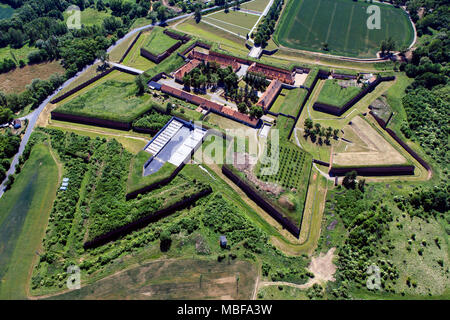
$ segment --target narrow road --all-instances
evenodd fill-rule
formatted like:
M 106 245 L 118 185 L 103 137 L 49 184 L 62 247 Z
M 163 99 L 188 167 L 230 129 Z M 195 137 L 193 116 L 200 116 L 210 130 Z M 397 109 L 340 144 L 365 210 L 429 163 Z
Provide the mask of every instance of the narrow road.
M 89 68 L 99 61 L 98 59 L 91 64 L 87 66 L 73 77 L 69 79 L 58 88 L 54 93 L 49 96 L 31 113 L 26 117 L 29 121 L 29 123 L 20 145 L 19 150 L 12 160 L 10 168 L 6 174 L 6 177 L 0 186 L 0 198 L 2 197 L 5 191 L 6 182 L 9 176 L 15 174 L 15 168 L 19 161 L 19 157 L 22 155 L 31 135 L 34 130 L 37 120 L 47 104 L 62 90 L 72 83 L 77 78 Z M 132 30 L 119 40 L 113 45 L 107 49 L 108 54 L 117 46 L 127 39 L 140 32 L 148 28 L 163 24 L 160 22 L 143 26 Z M 166 20 L 164 24 L 186 18 L 193 15 L 194 13 L 182 15 Z M 202 12 L 206 12 L 217 8 L 216 6 L 209 8 L 203 9 Z

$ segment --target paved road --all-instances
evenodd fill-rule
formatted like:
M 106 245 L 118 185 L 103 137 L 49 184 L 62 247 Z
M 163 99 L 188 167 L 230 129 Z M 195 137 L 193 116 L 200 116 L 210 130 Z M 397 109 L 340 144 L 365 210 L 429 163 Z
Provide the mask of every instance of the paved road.
M 98 59 L 91 64 L 87 66 L 73 77 L 69 79 L 59 88 L 51 95 L 41 103 L 37 109 L 36 109 L 26 117 L 29 121 L 29 123 L 20 145 L 18 153 L 14 157 L 12 161 L 11 166 L 6 175 L 5 179 L 0 186 L 0 198 L 3 196 L 6 182 L 9 176 L 15 173 L 15 167 L 19 160 L 19 157 L 23 154 L 25 147 L 28 142 L 31 135 L 35 127 L 37 120 L 47 104 L 63 89 L 67 87 L 70 84 L 79 76 L 98 61 Z M 162 22 L 157 22 L 159 23 L 146 25 L 142 27 L 131 30 L 131 31 L 113 45 L 107 49 L 108 54 L 117 46 L 127 39 L 131 37 L 139 32 L 156 25 L 160 25 Z M 186 18 L 193 15 L 195 13 L 189 13 L 191 14 L 186 14 L 169 19 L 164 23 L 170 23 L 170 22 Z M 217 7 L 202 9 L 203 13 L 204 12 L 212 10 Z

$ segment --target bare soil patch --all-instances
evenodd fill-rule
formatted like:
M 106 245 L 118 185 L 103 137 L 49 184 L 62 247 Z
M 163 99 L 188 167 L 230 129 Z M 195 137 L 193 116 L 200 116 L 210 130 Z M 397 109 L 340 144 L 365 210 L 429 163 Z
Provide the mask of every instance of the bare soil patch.
M 252 156 L 247 153 L 242 153 L 234 152 L 234 167 L 245 174 L 248 180 L 255 185 L 259 187 L 262 191 L 270 193 L 277 196 L 283 192 L 283 188 L 278 185 L 274 183 L 268 182 L 264 182 L 258 179 L 254 173 L 254 168 L 256 164 L 256 157 Z
M 360 117 L 352 118 L 351 127 L 360 140 L 364 142 L 369 150 L 358 152 L 342 152 L 334 154 L 333 160 L 333 164 L 349 166 L 352 165 L 356 166 L 367 165 L 385 165 L 402 164 L 406 162 L 406 158 L 387 141 L 368 123 Z

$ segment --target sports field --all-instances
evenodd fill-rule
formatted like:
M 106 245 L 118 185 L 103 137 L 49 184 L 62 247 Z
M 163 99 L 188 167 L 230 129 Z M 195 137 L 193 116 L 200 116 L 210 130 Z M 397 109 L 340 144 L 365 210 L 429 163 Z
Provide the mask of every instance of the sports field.
M 291 48 L 362 58 L 368 58 L 375 57 L 380 47 L 381 42 L 389 37 L 394 39 L 397 49 L 411 44 L 414 38 L 413 28 L 405 13 L 402 9 L 387 5 L 377 3 L 376 6 L 380 8 L 380 29 L 368 29 L 367 20 L 373 14 L 367 14 L 367 7 L 372 4 L 347 0 L 291 0 L 284 11 L 275 34 L 275 39 L 280 45 Z M 322 49 L 324 43 L 328 44 L 328 52 Z
M 202 18 L 203 22 L 234 34 L 244 37 L 251 31 L 253 27 L 259 19 L 259 15 L 250 13 L 235 11 L 231 10 L 227 13 L 221 11 L 214 13 L 208 15 Z

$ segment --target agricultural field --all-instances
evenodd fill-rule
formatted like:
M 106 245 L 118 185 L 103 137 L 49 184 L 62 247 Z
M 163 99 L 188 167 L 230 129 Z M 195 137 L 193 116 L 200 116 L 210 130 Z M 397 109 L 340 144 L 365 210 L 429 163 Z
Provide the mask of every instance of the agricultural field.
M 205 23 L 214 26 L 218 28 L 232 33 L 239 36 L 244 37 L 250 32 L 260 17 L 256 14 L 255 14 L 230 10 L 228 14 L 222 11 L 215 13 L 209 14 L 203 17 L 202 20 Z
M 154 55 L 157 56 L 163 53 L 176 44 L 178 40 L 172 38 L 163 33 L 164 29 L 159 27 L 155 27 L 148 35 L 148 36 L 143 39 L 143 43 L 142 47 L 144 48 Z
M 47 80 L 50 76 L 54 74 L 58 74 L 63 75 L 65 71 L 64 69 L 58 61 L 49 62 L 38 64 L 31 65 L 27 65 L 22 68 L 17 68 L 7 73 L 0 74 L 0 91 L 7 93 L 19 93 L 25 90 L 27 85 L 28 85 L 35 79 Z
M 31 267 L 36 258 L 36 250 L 40 251 L 40 242 L 45 232 L 45 228 L 52 205 L 58 182 L 58 169 L 47 145 L 39 144 L 33 148 L 30 156 L 12 187 L 8 192 L 8 196 L 0 198 L 0 276 L 2 280 L 0 284 L 0 299 L 26 299 L 29 283 L 29 276 Z
M 15 10 L 13 8 L 6 4 L 0 3 L 0 20 L 10 18 L 13 14 Z
M 344 106 L 348 102 L 354 97 L 362 90 L 360 87 L 352 86 L 344 87 L 340 85 L 338 80 L 332 79 L 334 80 L 325 80 L 321 91 L 317 99 L 317 102 L 335 106 L 340 107 Z
M 109 79 L 99 84 L 83 94 L 71 99 L 67 102 L 61 102 L 59 107 L 56 108 L 55 111 L 67 114 L 86 116 L 96 118 L 112 120 L 123 122 L 129 122 L 135 119 L 147 111 L 151 108 L 150 96 L 146 95 L 140 96 L 136 96 L 136 86 L 134 82 L 129 82 Z
M 291 0 L 288 4 L 281 17 L 280 24 L 275 33 L 275 40 L 281 45 L 285 47 L 360 58 L 375 58 L 382 41 L 391 36 L 396 43 L 397 49 L 410 45 L 414 38 L 413 28 L 405 12 L 401 9 L 388 5 L 376 3 L 380 9 L 381 29 L 368 29 L 366 23 L 369 15 L 365 12 L 370 3 L 341 0 L 305 0 L 295 1 Z M 328 51 L 322 50 L 324 42 L 328 44 Z

